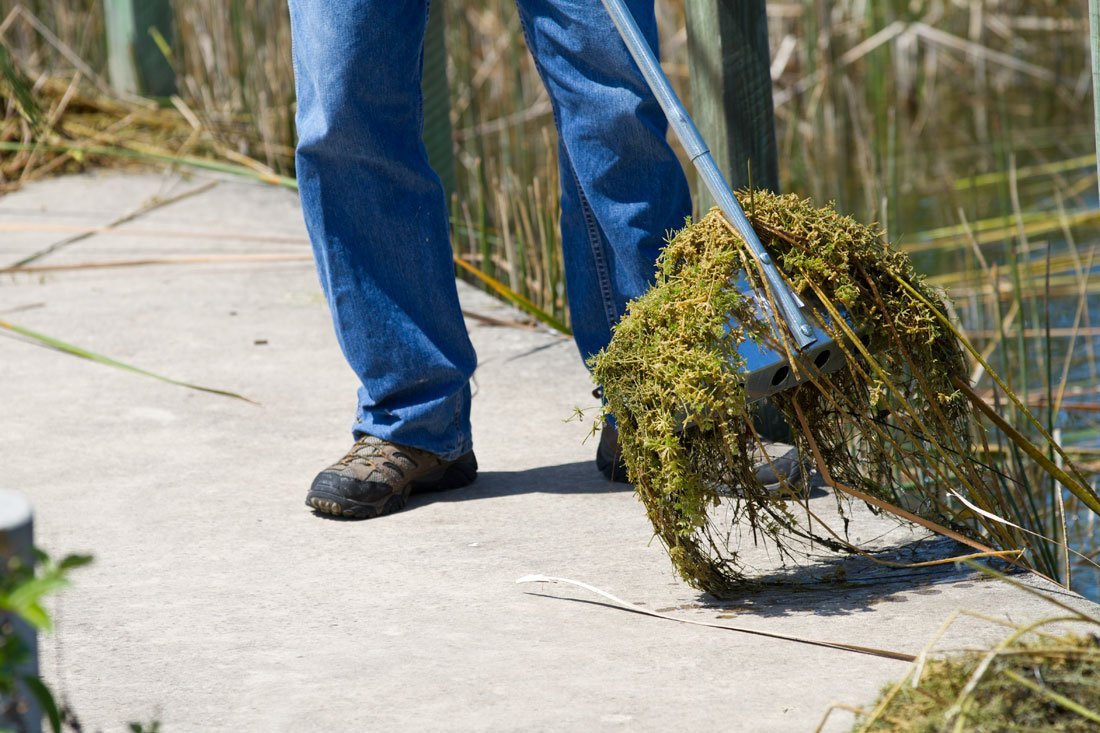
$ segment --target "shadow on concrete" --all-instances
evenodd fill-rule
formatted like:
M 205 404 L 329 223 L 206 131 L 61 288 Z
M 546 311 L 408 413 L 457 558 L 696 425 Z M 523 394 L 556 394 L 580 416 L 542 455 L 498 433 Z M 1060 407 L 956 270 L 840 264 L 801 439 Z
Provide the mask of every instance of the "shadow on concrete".
M 949 583 L 952 589 L 969 587 L 973 584 L 988 582 L 986 577 L 965 567 L 959 568 L 952 563 L 920 568 L 887 568 L 864 557 L 826 556 L 807 561 L 805 566 L 753 577 L 741 590 L 734 591 L 721 598 L 701 592 L 696 601 L 675 606 L 654 608 L 655 612 L 711 623 L 737 624 L 739 620 L 755 617 L 778 617 L 804 615 L 827 616 L 844 616 L 868 612 L 880 604 L 909 602 L 912 596 L 937 595 L 944 591 L 938 587 Z M 968 554 L 969 550 L 951 540 L 931 538 L 875 553 L 875 560 L 892 559 L 910 563 L 914 548 L 925 560 L 934 556 L 947 557 Z M 596 598 L 579 598 L 547 592 L 529 592 L 533 594 L 565 601 L 629 610 Z M 648 604 L 632 599 L 626 599 L 644 608 Z
M 720 618 L 733 618 L 742 613 L 758 616 L 781 616 L 808 613 L 827 616 L 860 613 L 882 603 L 906 603 L 909 595 L 935 595 L 941 592 L 936 586 L 948 583 L 982 582 L 983 577 L 966 568 L 958 568 L 952 563 L 923 567 L 895 567 L 890 564 L 922 563 L 967 554 L 972 551 L 947 538 L 931 537 L 880 550 L 872 558 L 856 555 L 835 555 L 824 552 L 788 566 L 760 568 L 743 589 L 721 599 L 701 593 L 697 602 L 660 610 L 664 612 L 683 611 L 710 612 Z M 609 482 L 595 469 L 594 462 L 588 460 L 519 471 L 482 471 L 472 486 L 455 491 L 437 494 L 423 494 L 411 497 L 409 509 L 436 501 L 466 501 L 490 499 L 525 493 L 594 494 L 633 491 L 629 485 Z M 815 480 L 810 499 L 822 498 L 828 493 Z
M 466 501 L 496 498 L 527 493 L 578 494 L 597 494 L 627 492 L 633 492 L 632 485 L 607 481 L 596 469 L 594 459 L 571 463 L 540 467 L 519 471 L 480 471 L 476 481 L 471 485 L 459 490 L 441 493 L 425 493 L 412 496 L 407 507 L 412 508 L 438 501 Z M 817 485 L 811 487 L 810 499 L 822 497 L 828 493 Z
M 879 604 L 908 602 L 911 595 L 939 595 L 942 591 L 938 586 L 966 587 L 968 583 L 985 582 L 985 577 L 968 568 L 951 563 L 921 567 L 892 566 L 883 563 L 914 564 L 969 554 L 973 551 L 950 539 L 930 537 L 877 551 L 869 556 L 851 555 L 819 555 L 799 566 L 764 573 L 752 579 L 754 584 L 721 598 L 702 593 L 696 608 L 716 611 L 721 618 L 747 613 L 759 616 L 781 616 L 809 613 L 820 616 L 840 616 L 867 611 Z
M 606 494 L 633 491 L 630 485 L 607 481 L 596 469 L 594 460 L 540 467 L 519 471 L 480 471 L 476 481 L 468 487 L 448 492 L 418 494 L 410 498 L 408 509 L 430 503 L 443 501 L 452 502 L 491 499 L 514 495 L 532 493 L 571 494 Z
M 821 616 L 839 616 L 865 612 L 878 604 L 908 602 L 910 595 L 936 595 L 942 591 L 935 586 L 951 583 L 964 588 L 967 583 L 984 582 L 984 576 L 952 563 L 922 567 L 896 567 L 891 564 L 923 563 L 971 553 L 969 549 L 947 538 L 930 537 L 879 550 L 873 556 L 820 554 L 783 566 L 747 570 L 752 582 L 723 598 L 701 593 L 695 602 L 657 610 L 664 613 L 687 612 L 692 618 L 733 619 L 743 614 L 764 617 L 810 614 Z M 418 494 L 409 500 L 408 510 L 431 503 L 485 500 L 526 493 L 581 494 L 632 492 L 630 485 L 606 481 L 590 460 L 518 471 L 481 471 L 475 483 L 458 491 Z M 602 601 L 547 595 L 563 600 L 604 605 Z M 828 493 L 814 484 L 810 498 L 820 498 Z
M 878 550 L 871 556 L 829 554 L 825 552 L 781 566 L 745 570 L 751 582 L 722 598 L 703 593 L 693 602 L 653 610 L 674 615 L 681 614 L 693 619 L 719 622 L 746 617 L 777 617 L 810 614 L 817 616 L 841 616 L 863 613 L 880 604 L 909 602 L 912 596 L 940 594 L 944 583 L 961 589 L 987 580 L 981 574 L 953 563 L 920 567 L 897 567 L 967 555 L 973 551 L 947 538 L 929 537 Z M 405 511 L 437 502 L 457 502 L 486 500 L 528 493 L 573 494 L 612 494 L 634 490 L 627 484 L 608 482 L 596 469 L 593 461 L 588 460 L 516 471 L 482 471 L 472 485 L 453 491 L 412 495 Z M 533 594 L 565 601 L 619 608 L 603 601 L 537 592 Z M 828 494 L 816 481 L 810 498 L 820 498 Z M 324 515 L 317 515 L 337 521 L 349 521 Z M 628 599 L 645 607 L 644 602 Z
M 476 481 L 467 487 L 451 491 L 418 493 L 412 495 L 403 511 L 408 511 L 437 502 L 456 502 L 492 499 L 526 493 L 577 494 L 609 494 L 633 491 L 631 485 L 609 482 L 596 469 L 594 460 L 541 467 L 519 471 L 479 471 Z M 363 520 L 332 516 L 325 513 L 314 511 L 314 515 L 323 519 L 339 522 L 357 522 Z

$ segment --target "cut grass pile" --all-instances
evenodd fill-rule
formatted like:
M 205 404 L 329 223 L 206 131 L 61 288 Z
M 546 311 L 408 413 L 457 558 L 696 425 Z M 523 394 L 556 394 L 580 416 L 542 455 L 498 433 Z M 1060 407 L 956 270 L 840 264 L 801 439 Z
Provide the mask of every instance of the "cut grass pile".
M 891 731 L 897 733 L 935 733 L 953 730 L 980 731 L 1037 731 L 1073 733 L 1091 733 L 1100 727 L 1100 638 L 1095 635 L 1069 635 L 1036 641 L 1012 643 L 995 654 L 974 652 L 929 662 L 916 685 L 911 677 L 885 690 L 874 710 L 857 721 L 855 731 Z

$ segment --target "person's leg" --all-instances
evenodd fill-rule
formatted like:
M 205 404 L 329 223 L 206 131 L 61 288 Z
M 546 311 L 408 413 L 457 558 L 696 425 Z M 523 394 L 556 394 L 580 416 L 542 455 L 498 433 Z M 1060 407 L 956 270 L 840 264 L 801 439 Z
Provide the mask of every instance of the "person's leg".
M 529 47 L 552 100 L 558 130 L 562 202 L 561 223 L 568 295 L 576 344 L 586 360 L 609 343 L 613 326 L 624 315 L 626 302 L 644 293 L 654 280 L 656 259 L 670 230 L 680 228 L 691 211 L 690 193 L 683 171 L 666 140 L 667 121 L 599 0 L 517 0 Z M 654 50 L 657 46 L 657 31 L 652 0 L 630 0 L 628 4 Z
M 358 437 L 369 435 L 452 459 L 471 451 L 469 379 L 477 361 L 463 322 L 456 290 L 444 193 L 438 177 L 429 166 L 422 142 L 421 62 L 427 13 L 427 0 L 289 0 L 298 108 L 297 170 L 302 205 L 324 291 L 342 350 L 361 383 L 354 433 Z
M 666 139 L 667 121 L 599 0 L 517 0 L 528 45 L 552 101 L 559 142 L 559 167 L 562 195 L 561 224 L 566 280 L 574 338 L 585 362 L 609 343 L 613 327 L 625 313 L 627 301 L 642 295 L 654 279 L 656 261 L 669 231 L 683 226 L 691 210 L 690 192 L 682 170 Z M 611 481 L 627 481 L 613 418 L 609 416 L 597 449 L 596 467 Z M 630 0 L 630 8 L 652 47 L 657 49 L 657 30 L 652 0 Z
M 596 0 L 517 0 L 529 47 L 552 100 L 559 137 L 559 155 L 562 192 L 562 235 L 572 322 L 577 345 L 586 360 L 609 343 L 612 329 L 624 313 L 627 302 L 645 292 L 655 276 L 655 262 L 669 231 L 682 227 L 691 210 L 690 194 L 682 169 L 666 140 L 667 121 L 602 4 Z M 601 435 L 596 464 L 610 480 L 626 480 L 613 419 Z M 627 0 L 628 6 L 652 49 L 658 49 L 653 0 Z

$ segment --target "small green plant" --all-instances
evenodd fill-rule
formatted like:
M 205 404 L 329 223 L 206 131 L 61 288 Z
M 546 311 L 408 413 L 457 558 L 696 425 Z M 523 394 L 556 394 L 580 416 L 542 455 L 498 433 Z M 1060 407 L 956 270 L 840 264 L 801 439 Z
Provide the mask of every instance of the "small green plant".
M 39 706 L 55 733 L 60 732 L 62 723 L 69 715 L 58 703 L 53 693 L 38 676 L 25 674 L 31 651 L 17 632 L 16 625 L 20 621 L 27 624 L 36 631 L 49 631 L 53 628 L 51 618 L 42 604 L 44 598 L 68 586 L 70 571 L 91 563 L 92 557 L 84 555 L 70 555 L 55 563 L 44 552 L 36 551 L 36 567 L 29 566 L 19 558 L 9 558 L 0 580 L 0 726 L 12 724 L 27 707 L 29 701 L 23 695 L 30 695 Z

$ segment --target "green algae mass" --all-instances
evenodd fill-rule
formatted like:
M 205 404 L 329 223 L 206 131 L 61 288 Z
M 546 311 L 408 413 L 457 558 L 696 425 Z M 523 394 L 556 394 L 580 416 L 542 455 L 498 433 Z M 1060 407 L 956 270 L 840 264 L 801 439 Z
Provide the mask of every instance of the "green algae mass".
M 897 733 L 936 733 L 953 730 L 976 731 L 1041 731 L 1053 733 L 1085 733 L 1100 730 L 1100 638 L 1093 636 L 1068 636 L 1035 642 L 1015 644 L 999 652 L 983 671 L 980 666 L 988 654 L 974 652 L 928 663 L 916 687 L 909 679 L 886 689 L 873 709 L 858 719 L 853 731 L 889 731 Z M 972 680 L 977 680 L 970 690 L 966 685 Z
M 739 558 L 740 542 L 767 543 L 791 560 L 810 549 L 850 550 L 846 526 L 831 528 L 808 522 L 797 501 L 778 501 L 754 477 L 763 444 L 753 425 L 753 406 L 746 403 L 738 345 L 747 338 L 782 352 L 797 353 L 785 332 L 778 335 L 756 316 L 752 301 L 730 286 L 741 274 L 761 293 L 764 287 L 748 249 L 716 209 L 677 233 L 662 253 L 654 287 L 630 305 L 609 346 L 591 360 L 594 378 L 603 388 L 607 413 L 615 416 L 629 476 L 679 574 L 695 587 L 719 595 L 748 582 L 760 582 Z M 906 255 L 889 247 L 878 230 L 796 196 L 758 192 L 738 194 L 754 228 L 793 287 L 818 316 L 845 312 L 861 332 L 857 335 L 840 319 L 817 318 L 842 350 L 848 367 L 828 375 L 795 363 L 811 381 L 771 398 L 793 427 L 804 459 L 819 454 L 835 482 L 938 521 L 959 525 L 937 487 L 962 472 L 968 481 L 985 481 L 971 470 L 969 405 L 956 391 L 952 379 L 967 377 L 957 336 L 944 330 L 931 307 L 942 299 L 916 276 Z M 811 430 L 800 430 L 799 411 Z

